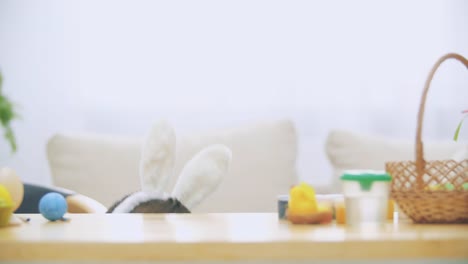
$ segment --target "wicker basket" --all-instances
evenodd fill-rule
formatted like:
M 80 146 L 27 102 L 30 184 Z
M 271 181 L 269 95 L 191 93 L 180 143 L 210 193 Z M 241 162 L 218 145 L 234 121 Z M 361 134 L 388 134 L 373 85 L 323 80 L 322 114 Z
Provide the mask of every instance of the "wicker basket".
M 468 181 L 468 160 L 466 159 L 459 162 L 452 160 L 425 161 L 423 154 L 423 144 L 421 139 L 423 118 L 426 99 L 430 84 L 435 73 L 439 66 L 447 59 L 455 59 L 461 62 L 468 68 L 468 60 L 458 54 L 450 53 L 440 58 L 433 67 L 426 81 L 422 96 L 418 115 L 415 151 L 415 161 L 386 162 L 386 170 L 393 178 L 391 188 L 391 196 L 398 205 L 401 210 L 416 223 L 468 223 L 468 190 L 464 190 L 462 185 Z M 439 186 L 447 186 L 449 183 L 450 189 L 441 187 Z

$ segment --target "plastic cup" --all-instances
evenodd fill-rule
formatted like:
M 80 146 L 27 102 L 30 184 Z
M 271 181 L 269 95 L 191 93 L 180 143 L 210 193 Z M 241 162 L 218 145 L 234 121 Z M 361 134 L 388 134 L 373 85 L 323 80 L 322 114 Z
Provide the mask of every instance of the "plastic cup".
M 378 227 L 382 225 L 386 222 L 387 218 L 389 198 L 389 192 L 391 179 L 390 175 L 382 171 L 345 171 L 341 178 L 344 196 L 345 198 L 346 218 L 346 225 L 353 227 Z

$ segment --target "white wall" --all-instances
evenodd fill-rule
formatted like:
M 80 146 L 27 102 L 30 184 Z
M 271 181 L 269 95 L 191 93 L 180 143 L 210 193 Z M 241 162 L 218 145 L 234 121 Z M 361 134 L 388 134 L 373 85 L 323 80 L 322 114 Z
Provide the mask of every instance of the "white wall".
M 301 178 L 319 184 L 329 181 L 331 173 L 323 149 L 324 141 L 329 129 L 340 128 L 413 140 L 417 107 L 424 81 L 430 68 L 437 58 L 447 52 L 458 52 L 468 57 L 468 1 L 360 1 L 86 1 L 0 1 L 0 66 L 5 78 L 4 91 L 21 106 L 22 120 L 15 123 L 20 151 L 13 156 L 9 156 L 4 142 L 0 141 L 2 163 L 15 168 L 25 181 L 50 182 L 45 153 L 45 140 L 57 131 L 82 131 L 137 136 L 143 134 L 153 121 L 162 118 L 170 119 L 180 134 L 256 121 L 261 119 L 290 118 L 295 121 L 300 137 L 299 170 Z M 468 107 L 468 72 L 456 63 L 448 63 L 438 72 L 429 97 L 424 135 L 426 140 L 449 140 L 461 116 L 459 111 Z M 461 136 L 466 141 L 468 133 L 466 128 Z

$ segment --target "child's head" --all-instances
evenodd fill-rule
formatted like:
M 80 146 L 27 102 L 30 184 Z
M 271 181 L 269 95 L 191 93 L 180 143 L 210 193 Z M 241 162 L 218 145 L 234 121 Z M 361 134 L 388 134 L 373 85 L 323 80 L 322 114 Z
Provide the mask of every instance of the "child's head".
M 175 198 L 168 198 L 166 199 L 150 199 L 150 200 L 138 203 L 134 208 L 128 211 L 128 213 L 190 213 L 190 211 L 179 201 Z M 116 207 L 120 205 L 125 198 L 128 198 L 127 196 L 120 201 L 111 206 L 107 212 L 108 213 L 113 213 Z

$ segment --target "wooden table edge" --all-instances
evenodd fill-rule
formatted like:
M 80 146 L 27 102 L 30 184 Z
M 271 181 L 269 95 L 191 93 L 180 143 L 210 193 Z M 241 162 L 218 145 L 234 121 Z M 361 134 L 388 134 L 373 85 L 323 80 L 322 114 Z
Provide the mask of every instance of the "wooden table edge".
M 25 260 L 158 260 L 166 261 L 201 260 L 301 260 L 385 260 L 408 259 L 468 259 L 468 240 L 439 240 L 375 241 L 370 240 L 366 241 L 336 241 L 306 242 L 302 241 L 254 242 L 149 242 L 134 243 L 104 242 L 18 242 L 0 243 L 0 261 Z

